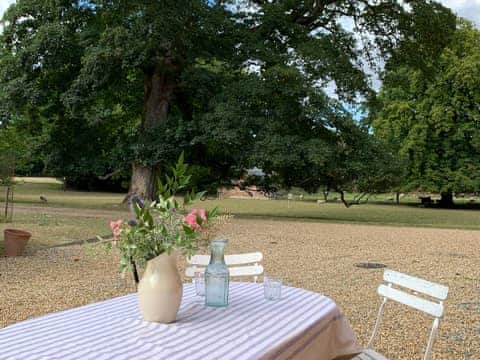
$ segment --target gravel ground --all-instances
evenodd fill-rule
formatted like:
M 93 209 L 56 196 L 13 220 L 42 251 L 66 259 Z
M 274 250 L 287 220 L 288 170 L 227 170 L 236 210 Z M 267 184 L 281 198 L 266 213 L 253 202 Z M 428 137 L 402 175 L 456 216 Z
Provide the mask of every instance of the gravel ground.
M 223 230 L 223 235 L 230 240 L 227 252 L 244 252 L 259 250 L 265 254 L 264 264 L 267 274 L 282 276 L 286 284 L 323 293 L 333 298 L 342 308 L 358 336 L 360 343 L 365 344 L 372 329 L 380 300 L 376 293 L 376 288 L 381 280 L 383 269 L 361 269 L 354 266 L 358 262 L 380 262 L 391 268 L 450 286 L 445 313 L 434 348 L 433 359 L 480 359 L 480 232 L 472 231 L 375 226 L 236 219 Z M 0 258 L 0 327 L 35 316 L 106 299 L 134 291 L 130 277 L 124 280 L 119 277 L 115 255 L 88 251 L 79 245 L 38 251 L 35 255 L 12 259 Z M 417 359 L 421 357 L 427 341 L 431 319 L 417 312 L 389 302 L 386 310 L 381 332 L 374 347 L 393 359 Z

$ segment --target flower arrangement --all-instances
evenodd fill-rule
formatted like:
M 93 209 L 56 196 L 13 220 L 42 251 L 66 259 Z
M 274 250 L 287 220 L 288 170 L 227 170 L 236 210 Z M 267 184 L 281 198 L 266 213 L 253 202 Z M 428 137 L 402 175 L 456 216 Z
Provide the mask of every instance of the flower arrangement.
M 144 267 L 146 262 L 164 253 L 168 254 L 178 251 L 186 255 L 192 255 L 198 248 L 201 241 L 208 237 L 208 229 L 213 223 L 217 215 L 217 210 L 194 209 L 187 212 L 186 208 L 205 196 L 205 192 L 185 192 L 182 200 L 177 196 L 181 192 L 187 190 L 190 180 L 188 173 L 188 165 L 184 163 L 183 153 L 175 166 L 169 168 L 170 174 L 165 175 L 165 183 L 158 181 L 158 200 L 151 202 L 143 201 L 137 198 L 131 199 L 131 206 L 136 218 L 127 222 L 120 220 L 110 222 L 114 240 L 111 245 L 119 251 L 122 272 L 129 269 L 133 272 L 137 283 L 138 279 L 136 271 L 136 265 Z

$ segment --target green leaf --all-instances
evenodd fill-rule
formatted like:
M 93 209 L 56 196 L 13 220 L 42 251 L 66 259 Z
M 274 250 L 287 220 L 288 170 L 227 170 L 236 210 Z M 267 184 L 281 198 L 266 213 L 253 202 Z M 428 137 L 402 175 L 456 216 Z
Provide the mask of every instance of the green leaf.
M 142 209 L 136 201 L 135 201 L 131 204 L 134 206 L 132 206 L 133 208 L 137 218 L 140 219 L 142 218 Z

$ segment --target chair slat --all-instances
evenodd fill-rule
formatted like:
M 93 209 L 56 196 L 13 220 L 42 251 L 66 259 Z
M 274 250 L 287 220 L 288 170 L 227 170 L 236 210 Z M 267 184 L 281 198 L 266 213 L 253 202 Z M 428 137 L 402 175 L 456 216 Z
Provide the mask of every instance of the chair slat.
M 237 265 L 250 264 L 262 261 L 264 255 L 260 252 L 256 252 L 252 253 L 238 254 L 225 255 L 225 261 L 227 265 Z M 207 266 L 210 260 L 210 255 L 195 255 L 190 258 L 186 260 L 189 264 L 194 265 Z
M 225 261 L 227 265 L 239 265 L 255 263 L 260 262 L 263 260 L 263 254 L 260 252 L 253 252 L 255 253 L 233 254 L 229 255 L 225 255 Z
M 443 305 L 427 300 L 418 297 L 405 292 L 382 284 L 378 287 L 378 294 L 387 298 L 398 302 L 424 312 L 438 318 L 442 317 L 443 311 Z
M 187 259 L 187 263 L 193 265 L 207 266 L 210 260 L 210 255 L 195 255 Z
M 263 274 L 264 269 L 262 265 L 252 265 L 250 266 L 229 267 L 230 275 L 231 277 L 244 276 L 257 276 Z
M 421 279 L 394 271 L 390 270 L 385 270 L 384 275 L 384 280 L 391 283 L 422 293 L 441 300 L 445 300 L 447 297 L 449 288 L 448 287 Z
M 229 267 L 230 277 L 247 276 L 257 276 L 263 274 L 264 269 L 262 265 L 250 265 L 252 266 L 247 266 Z M 205 271 L 205 267 L 192 266 L 186 268 L 185 275 L 188 277 L 194 277 L 196 271 Z

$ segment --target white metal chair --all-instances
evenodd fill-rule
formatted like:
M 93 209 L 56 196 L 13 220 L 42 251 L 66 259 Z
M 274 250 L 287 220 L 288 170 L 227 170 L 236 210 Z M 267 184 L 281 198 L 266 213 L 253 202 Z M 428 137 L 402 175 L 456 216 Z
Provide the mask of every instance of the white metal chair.
M 230 277 L 253 276 L 254 282 L 257 282 L 258 276 L 263 274 L 263 266 L 258 262 L 261 262 L 263 258 L 263 254 L 260 252 L 256 252 L 252 253 L 248 253 L 231 255 L 225 255 L 225 260 L 230 272 Z M 187 259 L 189 265 L 185 271 L 186 278 L 192 278 L 195 276 L 195 272 L 204 271 L 210 260 L 210 255 L 195 255 Z
M 372 346 L 377 334 L 380 325 L 383 312 L 387 300 L 392 300 L 411 307 L 430 315 L 434 318 L 426 350 L 423 359 L 425 360 L 429 359 L 436 334 L 444 309 L 443 302 L 447 297 L 449 288 L 445 286 L 414 277 L 391 270 L 385 270 L 383 279 L 387 284 L 381 284 L 378 288 L 378 294 L 384 298 L 379 309 L 377 318 L 372 335 L 367 345 L 367 349 L 353 359 L 358 360 L 387 360 L 384 356 L 372 349 Z M 434 301 L 417 296 L 418 292 L 436 300 Z M 394 285 L 413 291 L 413 294 L 394 287 Z

